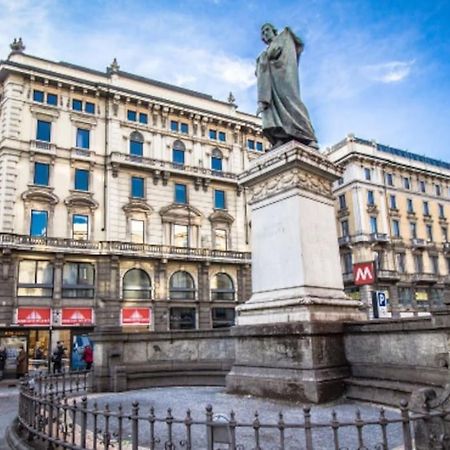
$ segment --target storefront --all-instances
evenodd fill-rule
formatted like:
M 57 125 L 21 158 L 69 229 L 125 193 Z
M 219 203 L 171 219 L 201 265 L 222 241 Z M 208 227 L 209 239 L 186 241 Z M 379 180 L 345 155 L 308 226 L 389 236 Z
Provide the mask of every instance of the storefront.
M 86 345 L 92 345 L 89 335 L 94 329 L 94 317 L 92 308 L 65 308 L 57 309 L 34 307 L 19 307 L 16 312 L 15 325 L 0 331 L 0 347 L 5 347 L 7 352 L 7 358 L 4 377 L 15 377 L 16 371 L 16 359 L 22 345 L 25 349 L 28 359 L 28 368 L 29 372 L 51 368 L 51 356 L 58 342 L 62 342 L 65 351 L 63 362 L 65 369 L 81 369 L 85 366 L 82 356 Z

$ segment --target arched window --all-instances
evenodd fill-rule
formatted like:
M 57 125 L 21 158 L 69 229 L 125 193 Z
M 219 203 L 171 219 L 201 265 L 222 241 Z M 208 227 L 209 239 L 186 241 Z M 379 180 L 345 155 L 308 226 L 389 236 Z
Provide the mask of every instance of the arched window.
M 185 164 L 185 145 L 180 140 L 176 140 L 173 145 L 172 156 L 172 161 L 174 164 L 183 165 Z
M 123 282 L 123 299 L 151 299 L 151 282 L 150 278 L 144 270 L 138 269 L 131 269 L 124 275 Z
M 195 284 L 193 279 L 191 275 L 184 271 L 178 271 L 173 274 L 170 279 L 170 299 L 195 299 Z
M 223 170 L 222 165 L 223 156 L 221 151 L 219 149 L 215 149 L 212 151 L 211 160 L 211 169 L 215 171 L 221 171 Z
M 143 156 L 143 145 L 144 139 L 141 133 L 137 132 L 138 131 L 133 131 L 130 136 L 130 154 L 134 156 Z
M 217 273 L 212 280 L 211 289 L 211 296 L 212 300 L 218 300 L 233 301 L 235 298 L 235 291 L 233 282 L 230 276 L 225 273 Z

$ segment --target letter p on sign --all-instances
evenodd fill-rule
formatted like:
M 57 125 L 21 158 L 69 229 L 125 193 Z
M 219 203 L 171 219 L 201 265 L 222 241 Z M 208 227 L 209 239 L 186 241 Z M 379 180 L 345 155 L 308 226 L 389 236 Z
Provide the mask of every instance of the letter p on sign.
M 369 285 L 375 283 L 375 279 L 374 262 L 365 262 L 363 263 L 357 263 L 353 265 L 353 272 L 354 284 L 358 286 L 365 285 Z

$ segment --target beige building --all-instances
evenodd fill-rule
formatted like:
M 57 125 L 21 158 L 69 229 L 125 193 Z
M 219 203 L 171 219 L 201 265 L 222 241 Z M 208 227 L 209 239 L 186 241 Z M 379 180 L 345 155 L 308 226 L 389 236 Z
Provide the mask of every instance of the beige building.
M 0 63 L 0 275 L 0 345 L 26 344 L 31 358 L 38 344 L 46 351 L 60 338 L 68 348 L 82 343 L 84 334 L 97 326 L 145 327 L 154 330 L 204 329 L 228 326 L 233 323 L 235 305 L 246 300 L 251 290 L 248 222 L 245 193 L 238 186 L 237 175 L 265 149 L 257 117 L 238 111 L 233 101 L 223 102 L 204 94 L 173 86 L 121 71 L 116 60 L 104 73 L 73 65 L 45 60 L 25 54 L 22 42 L 14 40 L 10 57 Z
M 371 305 L 373 292 L 384 292 L 389 301 L 388 314 L 394 317 L 425 313 L 435 306 L 442 304 L 445 291 L 450 285 L 450 248 L 448 231 L 450 211 L 450 163 L 437 160 L 362 139 L 350 135 L 328 151 L 329 158 L 344 169 L 344 175 L 335 185 L 337 224 L 344 282 L 348 294 Z M 352 268 L 354 263 L 373 261 L 376 268 L 376 280 L 374 285 L 355 286 Z

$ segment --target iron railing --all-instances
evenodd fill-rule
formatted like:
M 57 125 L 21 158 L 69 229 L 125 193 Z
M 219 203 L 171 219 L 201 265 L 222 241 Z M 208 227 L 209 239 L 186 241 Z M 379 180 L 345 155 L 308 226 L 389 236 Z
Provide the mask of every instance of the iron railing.
M 443 409 L 427 410 L 421 413 L 414 413 L 408 409 L 408 402 L 402 401 L 398 411 L 386 411 L 380 407 L 377 415 L 365 420 L 357 408 L 353 420 L 339 420 L 337 411 L 332 411 L 329 420 L 315 421 L 310 406 L 305 406 L 299 411 L 298 418 L 292 420 L 292 414 L 281 413 L 271 421 L 262 420 L 256 412 L 252 420 L 238 421 L 235 413 L 231 411 L 228 416 L 214 413 L 212 406 L 207 405 L 201 417 L 197 417 L 188 409 L 183 417 L 175 417 L 170 408 L 162 415 L 158 415 L 153 407 L 144 409 L 136 400 L 126 409 L 121 405 L 114 409 L 107 403 L 100 404 L 100 400 L 89 400 L 86 395 L 88 391 L 88 379 L 87 372 L 40 376 L 22 383 L 19 400 L 18 425 L 20 435 L 34 446 L 45 444 L 46 448 L 109 450 L 137 450 L 141 449 L 160 450 L 195 449 L 270 450 L 274 449 L 283 450 L 293 449 L 376 450 L 403 449 L 407 450 L 442 449 L 450 448 L 449 438 L 446 432 L 447 411 Z

